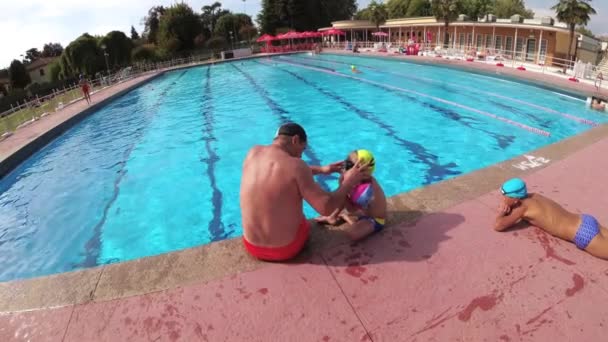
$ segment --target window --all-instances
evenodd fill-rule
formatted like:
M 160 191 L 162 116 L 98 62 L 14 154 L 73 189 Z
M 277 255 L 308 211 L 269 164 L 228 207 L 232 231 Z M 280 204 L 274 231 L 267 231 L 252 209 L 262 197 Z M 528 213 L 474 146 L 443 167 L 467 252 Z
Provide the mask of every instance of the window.
M 496 36 L 495 39 L 495 45 L 494 47 L 497 52 L 502 53 L 502 36 Z
M 485 35 L 485 47 L 487 48 L 491 48 L 492 44 L 492 35 Z
M 473 37 L 471 33 L 470 33 L 468 34 L 467 35 L 467 39 L 466 46 L 468 47 L 472 47 L 473 43 Z
M 462 49 L 465 47 L 465 35 L 464 33 L 460 33 L 459 36 L 459 48 Z
M 513 37 L 509 36 L 507 38 L 506 36 L 505 48 L 505 52 L 510 55 L 512 55 L 513 49 Z
M 513 37 L 507 37 L 505 40 L 505 50 L 507 53 L 511 53 L 513 50 Z
M 44 70 L 42 67 L 39 71 L 40 76 L 43 77 L 45 74 Z
M 538 51 L 536 48 L 536 39 L 528 39 L 526 43 L 526 55 L 525 60 L 527 61 L 534 62 L 536 55 Z
M 482 48 L 483 40 L 483 35 L 479 34 L 476 37 L 476 46 L 478 50 Z
M 547 49 L 548 40 L 544 39 L 542 41 L 541 39 L 540 54 L 538 63 L 544 63 L 545 61 Z
M 515 52 L 515 59 L 517 60 L 521 60 L 523 59 L 524 39 L 523 37 L 518 37 L 516 41 Z

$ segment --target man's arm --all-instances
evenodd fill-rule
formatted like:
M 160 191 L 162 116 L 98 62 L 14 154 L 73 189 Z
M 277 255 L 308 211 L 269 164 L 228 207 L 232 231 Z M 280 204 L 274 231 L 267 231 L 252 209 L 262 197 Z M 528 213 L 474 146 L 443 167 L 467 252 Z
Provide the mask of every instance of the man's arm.
M 512 226 L 520 222 L 523 218 L 526 211 L 526 207 L 522 205 L 512 210 L 507 214 L 501 213 L 497 216 L 494 229 L 497 231 L 503 231 Z
M 302 161 L 299 161 L 296 170 L 296 178 L 301 195 L 314 209 L 322 215 L 327 216 L 331 215 L 335 210 L 343 207 L 347 195 L 351 189 L 353 185 L 345 184 L 347 185 L 341 184 L 338 189 L 331 193 L 325 191 L 314 181 L 312 173 L 310 172 L 311 168 Z
M 324 174 L 328 174 L 332 173 L 339 172 L 343 165 L 343 161 L 339 161 L 325 166 L 309 166 L 310 170 L 311 170 L 313 175 Z

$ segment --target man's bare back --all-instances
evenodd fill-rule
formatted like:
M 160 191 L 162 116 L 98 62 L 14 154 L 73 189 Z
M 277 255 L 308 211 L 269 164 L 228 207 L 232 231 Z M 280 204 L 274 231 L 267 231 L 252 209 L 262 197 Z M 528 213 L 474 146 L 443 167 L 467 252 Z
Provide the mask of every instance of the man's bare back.
M 534 193 L 526 194 L 523 198 L 510 197 L 509 193 L 505 191 L 503 185 L 503 198 L 496 221 L 495 230 L 500 231 L 505 230 L 523 220 L 559 238 L 575 243 L 582 249 L 599 258 L 608 259 L 608 230 L 599 224 L 590 215 L 581 215 L 570 212 L 554 201 L 544 196 Z M 588 241 L 584 241 L 585 235 L 583 229 L 591 229 L 586 236 Z M 586 226 L 597 225 L 596 230 Z
M 249 153 L 244 163 L 240 202 L 241 206 L 245 238 L 253 244 L 266 247 L 274 247 L 287 245 L 293 240 L 300 224 L 304 219 L 302 207 L 302 197 L 299 192 L 296 179 L 296 169 L 304 163 L 301 159 L 292 157 L 277 147 L 271 146 L 256 146 Z

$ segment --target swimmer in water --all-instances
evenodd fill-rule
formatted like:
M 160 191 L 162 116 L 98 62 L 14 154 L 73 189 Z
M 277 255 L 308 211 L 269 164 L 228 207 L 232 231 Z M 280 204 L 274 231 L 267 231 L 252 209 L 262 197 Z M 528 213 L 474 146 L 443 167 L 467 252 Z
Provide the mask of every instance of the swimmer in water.
M 573 242 L 579 249 L 584 250 L 596 257 L 608 260 L 608 230 L 599 224 L 593 216 L 585 214 L 581 215 L 569 212 L 552 200 L 539 194 L 527 192 L 526 183 L 518 177 L 505 182 L 501 189 L 503 197 L 498 209 L 498 214 L 494 227 L 496 231 L 503 231 L 523 221 L 539 228 L 556 237 Z
M 371 152 L 361 149 L 350 153 L 345 160 L 343 166 L 343 172 L 345 172 L 354 166 L 358 162 L 368 165 L 368 170 L 366 175 L 360 183 L 356 185 L 349 195 L 344 207 L 338 208 L 330 216 L 322 216 L 315 219 L 318 223 L 333 225 L 337 225 L 341 219 L 347 222 L 350 225 L 344 231 L 353 242 L 362 239 L 367 236 L 384 228 L 387 210 L 387 204 L 385 195 L 383 189 L 373 176 L 371 175 L 375 169 L 375 160 Z M 343 177 L 341 175 L 340 180 L 340 184 L 342 184 Z
M 606 109 L 606 102 L 605 102 L 598 98 L 594 97 L 592 99 L 591 108 L 595 110 L 601 111 L 605 111 Z
M 361 71 L 358 70 L 355 65 L 351 65 L 351 72 L 358 74 L 362 73 L 361 72 Z

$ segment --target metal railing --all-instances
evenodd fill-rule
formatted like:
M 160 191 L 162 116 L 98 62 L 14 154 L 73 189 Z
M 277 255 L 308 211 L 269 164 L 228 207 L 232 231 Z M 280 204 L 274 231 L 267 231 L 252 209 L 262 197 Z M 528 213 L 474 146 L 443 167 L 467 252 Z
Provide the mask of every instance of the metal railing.
M 447 48 L 440 44 L 430 43 L 408 44 L 404 42 L 397 42 L 379 41 L 374 42 L 366 41 L 358 41 L 352 42 L 343 41 L 339 42 L 324 42 L 323 47 L 345 50 L 352 50 L 353 44 L 357 45 L 359 51 L 367 51 L 390 54 L 392 53 L 407 54 L 412 52 L 418 55 L 434 56 L 499 64 L 506 67 L 519 68 L 523 67 L 527 69 L 543 73 L 559 74 L 578 79 L 586 79 L 594 82 L 602 72 L 603 76 L 608 76 L 608 64 L 599 64 L 583 63 L 547 55 L 544 50 L 539 51 L 537 46 L 534 52 L 528 53 L 524 48 L 517 50 L 497 49 L 489 47 L 480 47 L 450 43 Z M 407 49 L 415 45 L 416 49 Z

